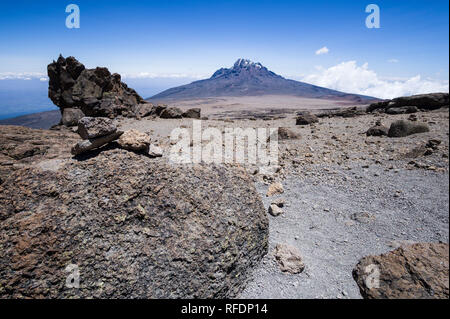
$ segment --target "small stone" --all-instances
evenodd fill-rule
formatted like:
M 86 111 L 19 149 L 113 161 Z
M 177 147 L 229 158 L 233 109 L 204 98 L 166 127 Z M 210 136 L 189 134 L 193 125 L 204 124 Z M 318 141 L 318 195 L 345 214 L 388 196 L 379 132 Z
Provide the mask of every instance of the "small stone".
M 149 147 L 148 155 L 151 157 L 162 157 L 163 155 L 163 150 L 159 147 L 153 144 L 152 143 Z
M 282 208 L 281 208 L 274 204 L 273 204 L 269 206 L 269 211 L 268 209 L 269 214 L 275 217 L 281 215 L 283 212 Z
M 305 266 L 302 261 L 300 254 L 297 248 L 286 244 L 277 244 L 275 248 L 275 258 L 282 272 L 287 272 L 292 274 L 296 274 L 300 273 L 304 270 Z
M 272 200 L 271 204 L 275 205 L 281 208 L 284 207 L 285 203 L 285 199 L 283 198 L 280 198 Z
M 278 194 L 282 194 L 284 191 L 283 185 L 281 183 L 277 182 L 270 184 L 266 195 L 267 197 L 272 196 Z

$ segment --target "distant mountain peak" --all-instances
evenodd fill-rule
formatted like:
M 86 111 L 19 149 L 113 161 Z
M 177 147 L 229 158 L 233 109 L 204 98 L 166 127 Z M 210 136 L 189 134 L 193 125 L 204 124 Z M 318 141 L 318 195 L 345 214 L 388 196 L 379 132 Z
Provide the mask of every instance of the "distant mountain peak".
M 240 58 L 235 63 L 233 67 L 233 69 L 252 68 L 254 68 L 259 69 L 264 68 L 261 63 L 257 63 L 250 61 L 252 60 Z
M 234 64 L 232 68 L 222 68 L 218 70 L 212 75 L 211 79 L 219 78 L 225 76 L 227 77 L 234 76 L 267 77 L 279 76 L 274 73 L 270 71 L 259 62 L 256 63 L 248 59 L 239 58 Z
M 259 62 L 253 62 L 249 59 L 239 58 L 231 68 L 222 68 L 218 70 L 208 79 L 193 82 L 193 83 L 169 89 L 156 95 L 148 100 L 181 99 L 187 99 L 208 97 L 231 96 L 249 96 L 272 95 L 285 95 L 312 98 L 336 99 L 346 101 L 351 101 L 357 103 L 361 103 L 374 102 L 374 98 L 341 92 L 305 83 L 287 79 L 269 70 Z

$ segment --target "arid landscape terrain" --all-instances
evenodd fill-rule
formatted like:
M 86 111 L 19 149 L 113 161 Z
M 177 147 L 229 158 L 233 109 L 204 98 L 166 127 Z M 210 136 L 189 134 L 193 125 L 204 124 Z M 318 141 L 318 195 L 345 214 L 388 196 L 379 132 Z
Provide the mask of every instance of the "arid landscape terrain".
M 62 121 L 48 130 L 6 125 L 0 127 L 0 298 L 226 298 L 448 298 L 449 186 L 449 122 L 448 93 L 427 94 L 357 105 L 341 100 L 304 98 L 281 95 L 203 98 L 171 101 L 166 105 L 148 103 L 106 68 L 86 69 L 75 58 L 61 58 L 49 65 L 49 96 L 61 109 Z M 277 128 L 278 162 L 269 166 L 250 163 L 173 163 L 170 159 L 171 150 L 177 141 L 170 138 L 176 128 L 192 133 L 193 123 L 201 123 L 202 129 Z M 67 277 L 74 268 L 79 272 L 79 286 L 68 285 Z

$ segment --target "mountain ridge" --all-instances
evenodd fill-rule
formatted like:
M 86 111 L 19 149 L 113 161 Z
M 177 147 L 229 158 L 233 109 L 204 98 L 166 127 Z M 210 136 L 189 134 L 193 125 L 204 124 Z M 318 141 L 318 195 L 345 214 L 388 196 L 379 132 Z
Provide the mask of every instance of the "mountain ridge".
M 308 98 L 331 99 L 340 99 L 357 103 L 369 103 L 380 99 L 373 97 L 355 94 L 346 93 L 310 84 L 285 78 L 271 71 L 260 63 L 240 58 L 234 64 L 231 68 L 219 68 L 210 78 L 192 82 L 192 83 L 168 89 L 153 96 L 147 99 L 148 101 L 163 100 L 191 99 L 211 97 L 238 96 L 279 95 L 289 95 Z

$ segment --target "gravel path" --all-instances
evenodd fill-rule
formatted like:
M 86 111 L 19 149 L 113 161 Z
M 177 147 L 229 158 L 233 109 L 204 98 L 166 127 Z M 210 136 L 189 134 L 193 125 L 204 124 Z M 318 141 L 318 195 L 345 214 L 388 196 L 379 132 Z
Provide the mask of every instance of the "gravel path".
M 384 253 L 395 248 L 404 241 L 423 242 L 448 242 L 449 238 L 449 177 L 448 172 L 444 173 L 421 170 L 385 170 L 378 166 L 367 168 L 356 167 L 346 170 L 339 166 L 327 166 L 330 172 L 324 177 L 324 167 L 317 165 L 310 168 L 303 178 L 290 176 L 283 183 L 285 192 L 277 197 L 266 198 L 267 186 L 261 183 L 256 185 L 267 208 L 274 198 L 283 197 L 286 202 L 283 215 L 276 217 L 270 216 L 270 246 L 269 253 L 253 274 L 253 278 L 239 298 L 361 298 L 358 288 L 352 277 L 352 270 L 360 258 L 367 255 Z M 306 267 L 304 272 L 298 275 L 285 274 L 280 271 L 273 257 L 273 249 L 277 243 L 286 243 L 297 247 L 301 253 Z M 352 219 L 352 213 L 369 213 L 372 219 L 359 221 Z

